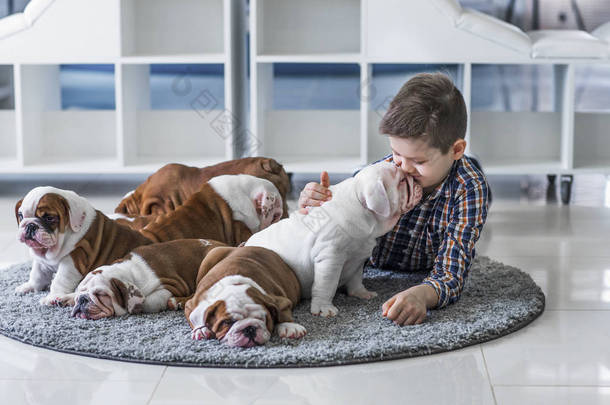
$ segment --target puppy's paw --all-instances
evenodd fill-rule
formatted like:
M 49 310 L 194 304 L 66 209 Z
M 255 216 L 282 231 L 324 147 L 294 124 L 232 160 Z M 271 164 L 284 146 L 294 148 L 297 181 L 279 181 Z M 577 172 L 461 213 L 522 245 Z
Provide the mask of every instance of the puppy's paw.
M 36 290 L 35 286 L 29 282 L 26 282 L 16 287 L 15 290 L 18 294 L 25 294 L 33 292 L 37 291 Z
M 51 293 L 44 297 L 40 300 L 40 304 L 47 306 L 57 306 L 61 307 L 70 306 L 74 306 L 75 303 L 74 300 L 75 293 L 67 294 L 55 294 Z
M 284 338 L 299 339 L 306 335 L 307 331 L 302 325 L 296 323 L 288 322 L 283 322 L 285 323 L 280 323 L 276 325 L 276 331 L 280 338 Z
M 367 290 L 364 288 L 355 291 L 349 292 L 348 293 L 349 296 L 353 296 L 362 299 L 371 299 L 376 297 L 378 293 L 371 291 Z
M 174 311 L 183 309 L 182 303 L 179 301 L 174 297 L 170 297 L 167 302 L 167 309 L 170 310 Z
M 208 339 L 212 338 L 212 332 L 206 327 L 204 325 L 193 330 L 191 334 L 191 338 L 194 340 L 200 340 L 204 339 L 208 340 Z
M 333 317 L 337 315 L 338 309 L 331 303 L 316 302 L 312 301 L 310 309 L 312 315 L 318 316 L 318 315 L 326 317 Z

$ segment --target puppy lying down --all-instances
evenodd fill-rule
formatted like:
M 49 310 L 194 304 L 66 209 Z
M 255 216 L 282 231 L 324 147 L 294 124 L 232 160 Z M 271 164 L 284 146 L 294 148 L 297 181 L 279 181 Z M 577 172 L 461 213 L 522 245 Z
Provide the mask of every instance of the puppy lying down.
M 275 329 L 279 337 L 299 338 L 305 335 L 306 331 L 301 325 L 293 323 L 292 310 L 300 298 L 300 288 L 299 283 L 292 269 L 273 251 L 258 247 L 220 247 L 211 251 L 202 262 L 197 278 L 197 289 L 195 295 L 185 304 L 185 315 L 191 326 L 193 339 L 217 339 L 233 347 L 250 347 L 266 343 Z
M 413 208 L 422 197 L 422 188 L 409 176 L 405 176 L 393 163 L 381 162 L 365 168 L 355 176 L 331 187 L 333 198 L 319 207 L 310 208 L 307 216 L 294 211 L 289 218 L 282 220 L 255 234 L 248 239 L 245 245 L 263 247 L 274 251 L 295 271 L 301 286 L 302 296 L 311 298 L 311 313 L 315 315 L 334 316 L 339 310 L 331 303 L 338 287 L 346 285 L 348 295 L 368 299 L 377 295 L 365 289 L 362 282 L 363 263 L 370 255 L 376 243 L 375 239 L 390 231 L 397 223 L 401 215 Z
M 195 292 L 197 272 L 202 261 L 213 248 L 226 245 L 219 242 L 202 239 L 185 239 L 138 247 L 124 258 L 110 265 L 101 266 L 87 275 L 77 287 L 74 307 L 72 313 L 73 317 L 96 320 L 102 318 L 144 312 L 148 313 L 157 312 L 167 309 L 176 310 L 183 306 L 184 302 Z
M 283 212 L 283 201 L 280 193 L 273 183 L 265 179 L 249 175 L 242 174 L 238 175 L 223 175 L 215 177 L 203 185 L 199 191 L 191 195 L 186 202 L 175 210 L 160 216 L 128 217 L 117 214 L 113 216 L 117 221 L 134 229 L 153 242 L 163 242 L 179 239 L 200 238 L 216 240 L 231 246 L 235 246 L 246 240 L 254 233 L 279 220 Z

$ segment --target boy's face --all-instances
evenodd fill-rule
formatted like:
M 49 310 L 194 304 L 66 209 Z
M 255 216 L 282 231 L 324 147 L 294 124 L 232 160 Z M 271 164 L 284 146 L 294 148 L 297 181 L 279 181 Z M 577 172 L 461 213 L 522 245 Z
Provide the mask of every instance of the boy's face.
M 442 154 L 440 149 L 429 146 L 426 140 L 422 139 L 414 139 L 389 136 L 390 146 L 392 150 L 394 163 L 406 174 L 410 175 L 423 187 L 425 195 L 430 192 L 443 181 L 448 174 L 454 161 L 461 158 L 465 152 L 466 141 L 462 139 L 457 140 L 446 154 Z

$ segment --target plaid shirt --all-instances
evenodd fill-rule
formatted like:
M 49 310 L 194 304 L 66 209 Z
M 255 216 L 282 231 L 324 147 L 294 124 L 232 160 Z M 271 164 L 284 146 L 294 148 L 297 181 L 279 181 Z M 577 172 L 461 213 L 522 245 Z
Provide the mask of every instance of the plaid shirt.
M 454 162 L 447 178 L 414 208 L 402 216 L 393 230 L 378 239 L 368 264 L 374 267 L 390 270 L 403 271 L 430 271 L 430 275 L 421 282 L 434 288 L 439 298 L 437 308 L 456 302 L 459 298 L 472 261 L 475 255 L 475 244 L 486 220 L 488 208 L 488 185 L 484 174 L 474 164 L 470 158 L 465 156 Z M 380 160 L 392 161 L 392 154 Z

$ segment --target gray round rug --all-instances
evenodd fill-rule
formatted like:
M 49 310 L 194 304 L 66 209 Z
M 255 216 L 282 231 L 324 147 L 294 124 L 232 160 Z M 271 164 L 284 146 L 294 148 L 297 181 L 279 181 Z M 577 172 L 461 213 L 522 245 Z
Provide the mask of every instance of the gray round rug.
M 367 268 L 364 285 L 379 294 L 376 299 L 365 301 L 338 293 L 334 301 L 340 312 L 334 319 L 310 316 L 308 300 L 300 303 L 294 311 L 295 320 L 307 328 L 308 333 L 303 339 L 296 341 L 274 337 L 264 346 L 245 349 L 228 347 L 216 341 L 194 341 L 190 339 L 190 329 L 182 311 L 119 317 L 94 321 L 71 318 L 69 308 L 42 307 L 38 302 L 45 292 L 21 296 L 14 293 L 15 286 L 27 281 L 31 264 L 25 263 L 0 271 L 0 334 L 32 345 L 69 353 L 116 360 L 177 366 L 231 367 L 248 368 L 328 366 L 412 357 L 458 349 L 497 338 L 524 327 L 543 312 L 545 301 L 544 294 L 528 275 L 518 269 L 479 256 L 473 264 L 460 301 L 442 310 L 432 310 L 423 325 L 400 327 L 381 317 L 381 305 L 397 292 L 417 283 L 425 277 L 425 273 L 405 274 Z

